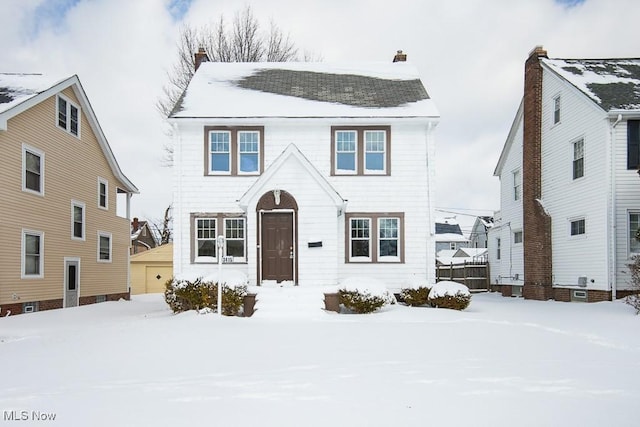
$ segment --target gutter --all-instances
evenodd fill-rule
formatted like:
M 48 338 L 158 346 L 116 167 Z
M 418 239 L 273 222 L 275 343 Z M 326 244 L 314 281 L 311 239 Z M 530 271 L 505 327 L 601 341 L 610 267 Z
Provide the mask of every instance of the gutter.
M 610 171 L 611 175 L 610 184 L 611 197 L 610 218 L 610 232 L 609 245 L 608 249 L 612 265 L 610 269 L 610 284 L 612 295 L 612 301 L 615 302 L 617 298 L 617 255 L 616 248 L 617 232 L 616 209 L 617 198 L 616 197 L 616 190 L 615 139 L 615 128 L 622 120 L 622 114 L 618 114 L 616 120 L 610 128 Z

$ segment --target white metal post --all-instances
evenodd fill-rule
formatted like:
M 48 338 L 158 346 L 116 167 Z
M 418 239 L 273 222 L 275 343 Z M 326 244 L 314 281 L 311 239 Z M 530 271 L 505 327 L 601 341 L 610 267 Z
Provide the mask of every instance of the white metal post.
M 223 251 L 224 247 L 225 239 L 223 235 L 219 235 L 216 240 L 218 253 L 217 252 L 218 258 L 218 272 L 217 289 L 218 293 L 217 302 L 217 307 L 218 315 L 222 317 L 222 285 L 223 287 L 222 278 L 222 271 Z

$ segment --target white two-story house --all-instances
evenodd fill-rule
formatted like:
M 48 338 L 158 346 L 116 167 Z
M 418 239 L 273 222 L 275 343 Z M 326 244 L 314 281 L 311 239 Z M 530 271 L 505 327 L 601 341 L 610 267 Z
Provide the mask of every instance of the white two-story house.
M 393 63 L 336 64 L 318 63 L 201 63 L 169 120 L 174 130 L 174 273 L 176 277 L 195 277 L 216 274 L 218 257 L 223 256 L 223 268 L 242 271 L 251 283 L 292 282 L 300 286 L 337 284 L 349 276 L 374 276 L 392 287 L 402 286 L 412 275 L 434 283 L 434 251 L 432 194 L 434 131 L 440 116 L 413 66 L 404 61 Z M 220 252 L 215 240 L 220 234 L 226 239 Z
M 630 285 L 629 264 L 634 256 L 640 254 L 640 243 L 636 238 L 640 223 L 640 178 L 637 173 L 640 162 L 640 59 L 549 59 L 544 49 L 536 46 L 526 61 L 524 95 L 495 171 L 501 182 L 501 208 L 495 217 L 495 225 L 489 232 L 491 282 L 506 295 L 523 293 L 524 298 L 593 301 L 616 299 L 629 293 Z

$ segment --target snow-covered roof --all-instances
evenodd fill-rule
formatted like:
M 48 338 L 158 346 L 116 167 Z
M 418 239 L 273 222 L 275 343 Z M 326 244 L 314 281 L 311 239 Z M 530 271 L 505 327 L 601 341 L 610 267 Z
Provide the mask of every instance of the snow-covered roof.
M 555 59 L 541 58 L 543 64 L 569 82 L 585 94 L 605 111 L 616 110 L 640 110 L 640 59 L 635 58 L 627 59 Z
M 462 235 L 462 231 L 458 223 L 449 221 L 445 222 L 435 221 L 435 231 L 436 235 L 451 234 L 457 234 Z
M 0 73 L 0 114 L 31 98 L 45 91 L 64 79 L 33 73 Z
M 476 258 L 485 256 L 488 252 L 488 248 L 459 248 L 453 256 L 456 257 L 467 257 Z
M 455 233 L 436 233 L 435 238 L 436 242 L 468 242 L 468 240 L 464 235 Z
M 231 63 L 203 62 L 194 75 L 185 93 L 172 112 L 170 118 L 200 118 L 285 117 L 439 117 L 439 113 L 424 87 L 415 66 L 405 62 L 389 63 L 376 62 L 372 63 L 344 64 L 301 62 Z

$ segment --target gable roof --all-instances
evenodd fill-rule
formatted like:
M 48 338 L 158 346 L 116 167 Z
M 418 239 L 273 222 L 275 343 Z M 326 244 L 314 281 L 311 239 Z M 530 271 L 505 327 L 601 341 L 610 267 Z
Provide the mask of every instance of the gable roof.
M 346 202 L 335 189 L 302 153 L 293 142 L 285 149 L 248 189 L 245 193 L 238 201 L 239 206 L 246 209 L 250 202 L 263 193 L 262 190 L 271 179 L 290 158 L 295 158 L 300 162 L 308 173 L 330 198 L 337 207 L 341 208 L 345 206 Z
M 463 234 L 460 227 L 458 223 L 453 223 L 435 222 L 435 234 L 456 234 L 461 235 Z
M 494 176 L 500 176 L 502 172 L 502 169 L 508 157 L 511 148 L 515 140 L 515 136 L 519 126 L 523 123 L 524 105 L 524 98 L 522 98 L 517 111 L 514 119 L 510 128 L 510 130 L 502 150 L 495 169 L 494 170 Z
M 233 63 L 205 62 L 200 65 L 183 96 L 169 118 L 188 118 L 289 117 L 425 117 L 438 118 L 439 114 L 422 83 L 416 68 L 408 63 L 383 63 L 337 64 L 304 62 L 264 63 Z
M 635 58 L 621 59 L 555 59 L 541 58 L 541 62 L 550 70 L 569 82 L 588 97 L 605 111 L 618 110 L 640 110 L 640 59 Z
M 22 74 L 0 73 L 0 131 L 7 130 L 8 120 L 67 88 L 71 87 L 77 97 L 102 150 L 105 157 L 113 173 L 124 187 L 123 190 L 132 193 L 140 193 L 137 188 L 122 172 L 103 132 L 77 75 L 72 76 L 61 80 L 39 74 Z

